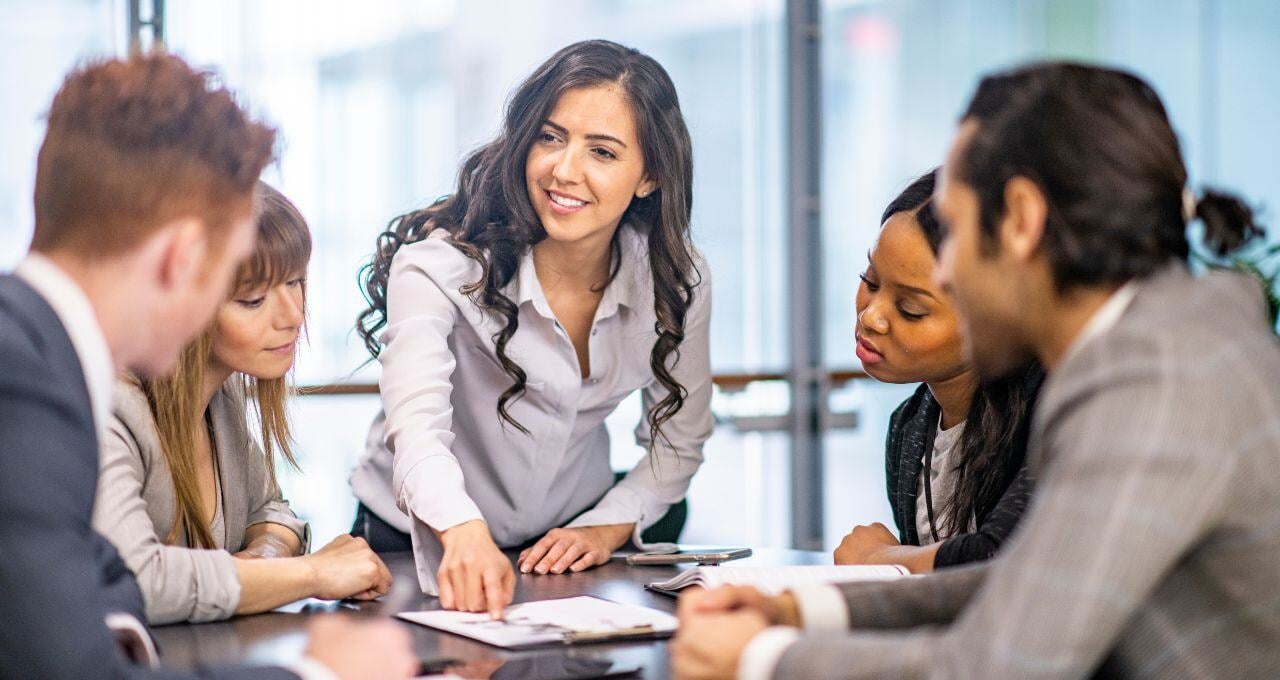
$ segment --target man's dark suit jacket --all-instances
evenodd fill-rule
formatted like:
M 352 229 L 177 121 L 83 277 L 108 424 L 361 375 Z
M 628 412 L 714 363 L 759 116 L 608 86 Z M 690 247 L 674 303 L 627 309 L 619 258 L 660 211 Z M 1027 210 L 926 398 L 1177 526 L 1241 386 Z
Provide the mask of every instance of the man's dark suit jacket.
M 127 612 L 143 621 L 143 603 L 136 583 L 112 546 L 90 527 L 98 470 L 98 446 L 87 385 L 70 337 L 51 307 L 26 283 L 10 275 L 0 276 L 0 678 L 82 679 L 185 677 L 180 675 L 145 670 L 127 663 L 103 621 L 108 612 Z M 216 670 L 201 677 L 222 678 L 295 678 L 282 668 Z

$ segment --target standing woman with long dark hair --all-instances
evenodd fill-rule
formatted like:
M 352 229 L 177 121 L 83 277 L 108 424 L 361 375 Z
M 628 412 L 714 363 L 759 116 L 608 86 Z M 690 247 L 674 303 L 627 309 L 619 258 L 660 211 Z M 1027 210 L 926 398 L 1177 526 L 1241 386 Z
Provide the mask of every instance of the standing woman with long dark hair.
M 420 583 L 428 593 L 437 586 L 443 607 L 498 614 L 513 597 L 514 571 L 500 549 L 530 545 L 519 557 L 520 571 L 541 574 L 583 570 L 608 560 L 611 552 L 649 527 L 684 496 L 712 430 L 708 332 L 710 296 L 708 269 L 691 244 L 692 149 L 673 83 L 659 63 L 638 51 L 605 41 L 586 41 L 564 48 L 536 70 L 512 95 L 499 136 L 466 158 L 455 194 L 393 220 L 363 278 L 371 306 L 360 318 L 357 330 L 382 365 L 382 412 L 371 426 L 367 454 L 351 476 L 360 503 L 353 533 L 367 538 L 376 550 L 416 550 Z M 648 454 L 617 484 L 609 464 L 609 437 L 603 421 L 621 400 L 641 389 L 645 413 L 635 433 Z

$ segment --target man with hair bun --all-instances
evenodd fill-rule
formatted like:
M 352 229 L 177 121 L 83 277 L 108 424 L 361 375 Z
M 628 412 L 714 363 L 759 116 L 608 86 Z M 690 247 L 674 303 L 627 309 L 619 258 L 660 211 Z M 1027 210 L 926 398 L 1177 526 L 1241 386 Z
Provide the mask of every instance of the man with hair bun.
M 987 564 L 886 582 L 851 583 L 768 598 L 751 589 L 719 589 L 681 598 L 681 628 L 672 646 L 673 667 L 678 678 L 1280 678 L 1280 350 L 1256 279 L 1226 271 L 1196 276 L 1188 266 L 1188 222 L 1202 220 L 1207 247 L 1224 256 L 1263 232 L 1242 199 L 1214 190 L 1189 199 L 1181 148 L 1159 97 L 1141 78 L 1117 70 L 1071 63 L 1045 63 L 996 74 L 982 80 L 962 120 L 933 196 L 945 232 L 938 283 L 954 297 L 967 326 L 973 364 L 983 376 L 999 376 L 1034 355 L 1049 374 L 1036 404 L 1027 458 L 1037 478 L 1036 496 L 1004 552 Z

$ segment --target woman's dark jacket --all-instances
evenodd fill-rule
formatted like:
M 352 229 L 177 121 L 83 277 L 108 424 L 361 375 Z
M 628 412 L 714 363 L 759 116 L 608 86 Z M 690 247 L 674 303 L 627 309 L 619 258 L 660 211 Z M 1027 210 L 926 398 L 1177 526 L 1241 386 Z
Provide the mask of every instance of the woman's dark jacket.
M 1026 414 L 1006 456 L 1000 472 L 1010 480 L 995 506 L 976 508 L 976 531 L 953 535 L 944 540 L 935 557 L 935 569 L 986 560 L 994 556 L 1010 535 L 1020 519 L 1030 498 L 1034 483 L 1025 466 L 1026 449 L 1031 420 L 1030 414 L 1044 375 L 1038 368 L 1027 371 L 1024 384 L 1030 396 Z M 886 447 L 886 475 L 888 496 L 903 545 L 920 545 L 916 524 L 917 501 L 920 477 L 926 455 L 932 451 L 941 412 L 927 385 L 921 384 L 915 393 L 898 407 L 891 417 Z M 943 506 L 941 499 L 934 498 L 935 512 Z

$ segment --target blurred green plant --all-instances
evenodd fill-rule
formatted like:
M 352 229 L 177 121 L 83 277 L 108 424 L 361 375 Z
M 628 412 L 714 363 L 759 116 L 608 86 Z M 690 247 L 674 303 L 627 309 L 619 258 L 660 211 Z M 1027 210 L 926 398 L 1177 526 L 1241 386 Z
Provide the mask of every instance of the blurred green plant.
M 1247 248 L 1241 253 L 1225 258 L 1221 258 L 1198 251 L 1193 253 L 1193 257 L 1200 263 L 1208 267 L 1230 269 L 1251 275 L 1258 279 L 1262 285 L 1267 298 L 1268 312 L 1272 327 L 1280 332 L 1276 325 L 1280 319 L 1280 243 L 1265 244 L 1261 243 Z

